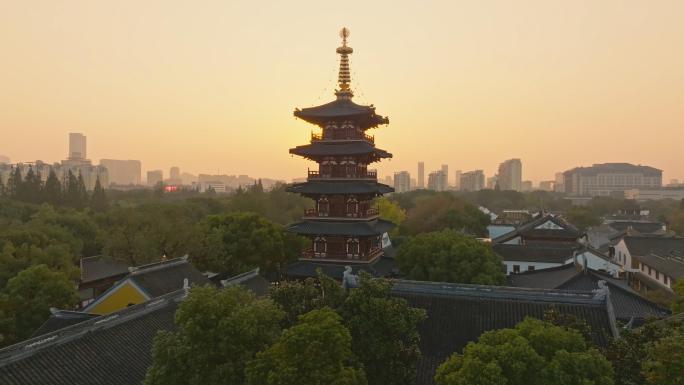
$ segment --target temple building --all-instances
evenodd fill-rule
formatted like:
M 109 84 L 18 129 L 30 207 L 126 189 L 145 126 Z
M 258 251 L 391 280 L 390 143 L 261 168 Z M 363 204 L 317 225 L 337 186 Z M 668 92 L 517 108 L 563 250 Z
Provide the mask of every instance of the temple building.
M 388 152 L 376 147 L 374 137 L 367 134 L 367 130 L 389 123 L 388 118 L 377 114 L 373 105 L 367 106 L 357 104 L 352 101 L 353 95 L 350 85 L 349 55 L 354 51 L 347 44 L 349 30 L 345 28 L 340 33 L 342 44 L 336 51 L 340 56 L 339 89 L 335 92 L 336 100 L 323 105 L 295 110 L 294 116 L 319 127 L 321 132 L 312 132 L 310 143 L 292 148 L 289 152 L 317 163 L 317 168 L 309 170 L 306 182 L 291 185 L 288 190 L 312 199 L 315 203 L 314 208 L 305 211 L 302 221 L 289 226 L 289 230 L 311 239 L 311 245 L 300 255 L 302 261 L 362 265 L 372 264 L 383 255 L 382 239 L 384 234 L 394 226 L 391 222 L 380 219 L 378 209 L 373 202 L 375 198 L 394 190 L 390 187 L 377 181 L 377 172 L 368 168 L 370 164 L 393 156 Z

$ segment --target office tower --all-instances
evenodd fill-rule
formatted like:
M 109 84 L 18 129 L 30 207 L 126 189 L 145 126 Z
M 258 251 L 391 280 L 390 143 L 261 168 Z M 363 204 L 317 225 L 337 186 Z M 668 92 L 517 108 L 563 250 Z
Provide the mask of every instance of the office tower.
M 437 191 L 446 191 L 447 187 L 446 182 L 446 176 L 442 170 L 438 170 L 430 173 L 428 177 L 428 184 L 427 189 Z
M 500 190 L 507 190 L 522 191 L 522 164 L 520 159 L 511 159 L 505 161 L 499 165 L 498 174 L 498 181 Z
M 416 178 L 411 178 L 411 181 L 410 186 L 411 190 L 415 190 L 417 185 L 417 181 Z
M 454 190 L 458 190 L 457 191 L 461 190 L 460 182 L 461 178 L 462 172 L 461 170 L 456 170 L 454 174 Z
M 172 179 L 179 179 L 180 177 L 180 168 L 176 166 L 170 168 L 169 178 Z
M 109 177 L 109 181 L 111 184 L 122 185 L 141 185 L 141 162 L 138 160 L 125 160 L 105 159 L 101 159 L 99 164 L 107 169 Z
M 409 172 L 404 171 L 394 173 L 394 186 L 395 192 L 400 193 L 407 192 L 411 190 L 411 180 Z
M 424 162 L 418 162 L 417 183 L 417 188 L 420 189 L 426 188 L 425 187 L 424 181 L 425 183 L 424 174 Z
M 447 164 L 443 164 L 442 166 L 441 164 L 441 171 L 444 175 L 444 183 L 446 187 L 445 190 L 448 189 L 449 184 L 448 171 L 448 166 Z
M 461 174 L 460 181 L 460 189 L 463 191 L 478 191 L 483 189 L 485 184 L 485 178 L 484 174 L 482 170 L 477 170 L 473 171 L 467 172 Z
M 87 158 L 86 149 L 86 136 L 80 133 L 69 133 L 69 149 L 68 160 L 82 160 Z
M 163 171 L 161 170 L 153 170 L 147 172 L 147 184 L 151 186 L 155 186 L 163 182 Z
M 564 193 L 565 191 L 564 178 L 564 173 L 562 172 L 559 172 L 555 173 L 554 187 L 554 191 L 557 192 Z
M 564 187 L 565 193 L 574 196 L 608 196 L 613 195 L 624 196 L 625 190 L 645 188 L 657 188 L 662 187 L 662 170 L 647 166 L 638 165 L 634 165 L 626 163 L 607 163 L 603 164 L 595 164 L 590 167 L 578 167 L 570 170 L 563 173 L 564 178 Z

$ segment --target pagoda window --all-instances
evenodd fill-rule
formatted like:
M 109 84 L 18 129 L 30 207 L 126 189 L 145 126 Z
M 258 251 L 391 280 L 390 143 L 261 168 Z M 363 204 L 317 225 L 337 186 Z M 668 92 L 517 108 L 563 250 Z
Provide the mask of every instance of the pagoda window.
M 325 256 L 325 255 L 327 251 L 327 242 L 325 237 L 316 237 L 314 240 L 313 248 L 314 246 L 314 252 L 316 256 Z
M 347 216 L 352 217 L 357 217 L 359 212 L 359 203 L 356 197 L 352 195 L 347 201 L 346 206 L 346 210 Z
M 318 215 L 321 216 L 328 216 L 329 210 L 329 203 L 328 198 L 324 196 L 318 199 L 317 206 Z
M 358 257 L 360 253 L 359 240 L 356 238 L 351 238 L 347 240 L 346 245 L 347 256 L 350 257 Z

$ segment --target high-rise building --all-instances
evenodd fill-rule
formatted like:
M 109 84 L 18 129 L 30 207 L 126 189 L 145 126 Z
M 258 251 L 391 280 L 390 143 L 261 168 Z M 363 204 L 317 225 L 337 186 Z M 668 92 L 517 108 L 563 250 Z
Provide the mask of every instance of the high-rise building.
M 522 191 L 522 164 L 520 159 L 511 159 L 505 161 L 499 165 L 498 172 L 498 182 L 500 190 L 507 190 Z
M 163 182 L 163 171 L 161 170 L 152 170 L 147 172 L 147 184 L 151 186 L 155 186 Z
M 477 170 L 473 171 L 467 172 L 461 174 L 460 181 L 460 189 L 463 191 L 478 191 L 483 189 L 485 184 L 485 178 L 484 174 L 482 170 Z
M 443 171 L 439 170 L 440 171 L 435 171 L 430 173 L 428 177 L 428 182 L 427 189 L 437 191 L 446 191 L 447 187 L 446 182 L 446 175 Z
M 138 160 L 125 160 L 105 159 L 101 159 L 99 164 L 107 169 L 109 177 L 109 183 L 119 185 L 141 185 L 141 162 Z
M 441 171 L 444 175 L 444 182 L 446 187 L 445 190 L 448 189 L 449 184 L 448 171 L 448 165 L 446 164 L 442 164 L 441 167 Z
M 394 186 L 395 192 L 400 193 L 407 192 L 411 190 L 411 179 L 410 175 L 408 171 L 402 171 L 394 173 Z
M 521 191 L 524 192 L 529 192 L 533 190 L 533 182 L 531 181 L 523 181 L 521 185 Z
M 288 187 L 288 191 L 300 194 L 314 201 L 314 208 L 307 210 L 301 221 L 288 227 L 289 231 L 309 238 L 311 247 L 304 250 L 300 256 L 301 264 L 296 267 L 301 272 L 301 266 L 313 262 L 317 267 L 320 262 L 336 264 L 336 269 L 353 264 L 364 268 L 380 258 L 384 252 L 382 241 L 384 234 L 394 226 L 391 222 L 379 218 L 379 212 L 373 201 L 377 197 L 394 190 L 390 187 L 378 182 L 377 172 L 368 169 L 370 164 L 393 156 L 389 153 L 376 147 L 374 139 L 365 133 L 368 129 L 389 123 L 388 118 L 376 114 L 375 107 L 355 104 L 352 100 L 353 94 L 350 85 L 349 55 L 354 51 L 347 44 L 348 31 L 345 27 L 342 31 L 342 46 L 336 49 L 341 56 L 336 100 L 323 105 L 295 110 L 294 116 L 319 127 L 322 133 L 312 135 L 310 143 L 292 148 L 289 152 L 318 163 L 317 170 L 309 170 L 307 182 Z
M 86 147 L 86 136 L 81 133 L 69 133 L 69 149 L 68 160 L 82 160 L 87 158 Z
M 180 168 L 176 166 L 174 166 L 170 168 L 169 177 L 171 179 L 180 179 Z
M 394 182 L 393 183 L 393 179 L 391 175 L 386 175 L 385 178 L 385 184 L 389 186 L 392 186 Z
M 578 167 L 564 172 L 564 185 L 565 193 L 575 196 L 607 196 L 612 195 L 623 196 L 626 190 L 645 188 L 643 189 L 662 187 L 662 170 L 647 166 L 635 165 L 624 163 L 606 163 L 604 164 L 595 164 L 590 167 Z
M 420 189 L 424 189 L 425 187 L 425 181 L 424 166 L 424 162 L 418 162 L 417 181 L 417 188 Z
M 553 187 L 555 192 L 563 193 L 565 192 L 564 177 L 564 173 L 562 172 L 557 172 L 555 175 L 554 185 Z
M 458 190 L 457 191 L 461 190 L 460 180 L 461 180 L 462 171 L 460 170 L 456 170 L 454 174 L 454 190 Z
M 486 179 L 486 188 L 489 189 L 496 189 L 498 186 L 498 175 L 494 175 L 494 176 L 487 178 Z
M 10 162 L 10 158 L 6 156 L 2 155 L 0 155 L 0 164 L 9 164 Z
M 546 191 L 550 191 L 548 192 L 554 191 L 554 181 L 541 181 L 539 185 L 539 190 Z

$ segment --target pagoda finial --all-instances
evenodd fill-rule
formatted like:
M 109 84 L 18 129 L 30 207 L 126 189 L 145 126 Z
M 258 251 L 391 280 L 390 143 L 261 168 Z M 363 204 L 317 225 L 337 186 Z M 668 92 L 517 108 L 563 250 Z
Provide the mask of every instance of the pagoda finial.
M 353 94 L 350 88 L 351 77 L 350 76 L 349 60 L 348 55 L 353 53 L 353 49 L 347 45 L 347 39 L 351 33 L 348 28 L 345 27 L 340 30 L 340 36 L 342 39 L 342 46 L 337 48 L 336 52 L 341 55 L 338 81 L 340 89 L 335 92 L 339 100 L 343 98 L 347 99 L 351 98 Z

